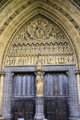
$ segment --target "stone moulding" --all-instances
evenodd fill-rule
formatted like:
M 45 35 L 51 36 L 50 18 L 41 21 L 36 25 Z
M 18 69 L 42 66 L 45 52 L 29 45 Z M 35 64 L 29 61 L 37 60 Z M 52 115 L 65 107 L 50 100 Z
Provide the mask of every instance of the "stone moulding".
M 0 30 L 0 36 L 2 34 L 5 29 L 11 21 L 13 18 L 14 20 L 14 16 L 15 18 L 21 11 L 35 2 L 38 2 L 39 5 L 40 3 L 40 2 L 44 2 L 45 3 L 52 7 L 53 7 L 58 10 L 60 11 L 58 12 L 61 12 L 64 16 L 68 18 L 68 19 L 74 26 L 78 31 L 79 35 L 80 34 L 79 29 L 80 31 L 80 26 L 78 26 L 78 25 L 72 17 L 65 11 L 56 4 L 50 1 L 51 0 L 46 1 L 48 0 L 40 0 L 41 1 L 39 2 L 40 1 L 38 0 L 37 1 L 35 0 L 31 0 L 29 1 L 25 4 L 23 5 L 9 17 Z
M 80 1 L 78 0 L 68 0 L 74 5 L 80 10 Z

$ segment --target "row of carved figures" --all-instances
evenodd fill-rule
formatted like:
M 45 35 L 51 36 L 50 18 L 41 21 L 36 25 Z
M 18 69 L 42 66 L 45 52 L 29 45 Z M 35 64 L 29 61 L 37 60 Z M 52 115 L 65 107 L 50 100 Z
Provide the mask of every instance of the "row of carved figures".
M 53 46 L 53 44 L 49 45 L 45 44 L 47 45 L 41 45 L 43 44 L 40 45 L 36 44 L 38 45 L 33 45 L 33 43 L 30 47 L 30 45 L 25 46 L 27 45 L 20 46 L 20 45 L 17 46 L 15 45 L 11 48 L 10 53 L 24 53 L 37 52 L 37 53 L 40 52 L 64 52 L 69 51 L 69 46 L 66 42 L 64 45 L 62 43 L 58 44 L 56 42 Z
M 74 57 L 73 55 L 67 55 L 69 56 L 65 55 L 67 56 L 41 56 L 41 58 L 43 62 L 43 64 L 47 65 L 48 64 L 63 64 L 74 63 L 75 62 Z M 37 56 L 33 57 L 35 56 L 31 56 L 27 57 L 7 57 L 6 60 L 6 65 L 35 65 L 38 59 L 38 57 Z

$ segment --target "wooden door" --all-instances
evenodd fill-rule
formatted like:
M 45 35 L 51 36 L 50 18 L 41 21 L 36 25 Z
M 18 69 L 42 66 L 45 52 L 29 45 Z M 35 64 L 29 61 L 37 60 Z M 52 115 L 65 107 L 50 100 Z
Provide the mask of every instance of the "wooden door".
M 45 117 L 49 120 L 68 120 L 68 98 L 67 100 L 68 96 L 68 75 L 67 77 L 66 73 L 62 73 L 56 72 L 55 73 L 51 72 L 52 73 L 45 73 L 44 80 L 44 96 L 46 96 L 44 99 L 44 111 Z
M 14 110 L 13 108 L 14 112 L 14 116 L 13 119 L 16 120 L 19 118 L 24 118 L 26 120 L 32 120 L 34 118 L 35 112 L 35 101 L 30 99 L 26 100 L 14 100 Z
M 51 98 L 53 99 L 49 98 L 46 98 L 44 101 L 44 111 L 45 117 L 49 120 L 68 120 L 68 108 L 67 99 L 63 98 L 59 99 L 61 98 L 56 99 L 58 98 Z

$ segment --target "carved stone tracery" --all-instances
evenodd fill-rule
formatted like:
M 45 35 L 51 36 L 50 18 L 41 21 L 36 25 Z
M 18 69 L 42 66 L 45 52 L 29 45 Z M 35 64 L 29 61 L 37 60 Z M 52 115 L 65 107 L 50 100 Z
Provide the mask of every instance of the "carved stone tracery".
M 64 34 L 59 27 L 57 27 L 53 22 L 53 24 L 51 23 L 47 20 L 40 17 L 36 19 L 28 23 L 28 24 L 20 33 L 13 42 L 11 46 L 8 51 L 6 62 L 6 65 L 35 65 L 37 61 L 38 57 L 39 56 L 40 56 L 43 62 L 43 64 L 62 64 L 75 63 L 74 56 L 71 46 L 68 41 Z

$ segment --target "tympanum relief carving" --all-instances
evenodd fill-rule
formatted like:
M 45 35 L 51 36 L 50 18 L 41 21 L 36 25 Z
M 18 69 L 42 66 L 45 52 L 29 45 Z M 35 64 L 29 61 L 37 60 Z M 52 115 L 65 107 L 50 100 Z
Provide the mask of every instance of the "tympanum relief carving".
M 40 57 L 45 65 L 48 64 L 62 64 L 75 63 L 74 55 L 70 44 L 65 36 L 59 27 L 57 27 L 53 22 L 53 24 L 48 21 L 48 20 L 41 18 L 37 18 L 29 23 L 19 34 L 16 38 L 11 45 L 12 46 L 8 49 L 8 53 L 6 59 L 6 65 L 36 65 L 36 63 L 38 59 L 38 57 Z

